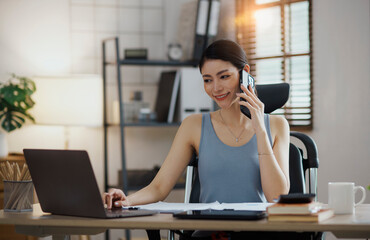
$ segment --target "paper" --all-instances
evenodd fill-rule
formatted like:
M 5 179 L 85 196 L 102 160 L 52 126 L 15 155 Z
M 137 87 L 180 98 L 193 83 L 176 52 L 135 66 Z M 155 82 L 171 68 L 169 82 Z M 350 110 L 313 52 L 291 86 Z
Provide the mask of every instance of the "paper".
M 209 203 L 172 203 L 164 202 L 160 201 L 160 202 L 150 204 L 134 206 L 140 209 L 153 210 L 158 211 L 164 213 L 171 213 L 192 210 L 204 210 L 208 209 L 219 210 L 229 209 L 238 210 L 254 210 L 265 211 L 267 206 L 274 204 L 272 203 L 221 203 L 217 202 Z
M 266 211 L 266 208 L 274 203 L 259 203 L 261 202 L 256 203 L 252 203 L 248 202 L 250 203 L 223 203 L 219 205 L 223 208 L 221 209 L 245 210 L 264 211 Z

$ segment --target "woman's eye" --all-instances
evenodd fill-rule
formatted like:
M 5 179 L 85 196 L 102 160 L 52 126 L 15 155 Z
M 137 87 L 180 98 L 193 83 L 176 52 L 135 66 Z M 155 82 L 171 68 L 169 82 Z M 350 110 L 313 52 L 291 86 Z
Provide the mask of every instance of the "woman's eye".
M 230 75 L 223 75 L 222 74 L 221 79 L 226 79 L 230 77 Z
M 204 79 L 204 83 L 212 82 L 211 81 L 211 79 Z

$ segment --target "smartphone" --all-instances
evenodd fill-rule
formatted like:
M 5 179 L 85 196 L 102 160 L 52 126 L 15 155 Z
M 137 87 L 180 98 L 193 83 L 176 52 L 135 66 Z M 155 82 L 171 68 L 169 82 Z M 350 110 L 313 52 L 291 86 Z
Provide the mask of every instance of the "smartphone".
M 253 77 L 246 71 L 243 69 L 239 72 L 240 78 L 240 84 L 243 84 L 249 91 L 249 85 L 251 85 L 254 92 L 255 90 L 255 81 Z M 248 108 L 244 106 L 240 106 L 240 109 L 242 113 L 246 116 L 251 119 L 251 115 L 249 110 Z M 243 92 L 240 88 L 240 92 L 243 93 Z M 241 98 L 242 101 L 247 101 L 245 100 Z
M 313 201 L 316 195 L 312 193 L 311 194 L 307 193 L 289 193 L 291 194 L 281 195 L 280 196 L 278 200 L 279 203 L 309 203 Z

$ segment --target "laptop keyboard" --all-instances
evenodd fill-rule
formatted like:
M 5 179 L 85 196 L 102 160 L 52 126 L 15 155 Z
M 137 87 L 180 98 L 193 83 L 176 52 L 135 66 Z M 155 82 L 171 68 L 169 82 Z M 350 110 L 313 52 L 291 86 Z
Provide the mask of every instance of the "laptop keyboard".
M 120 209 L 109 209 L 111 210 L 105 209 L 106 215 L 107 217 L 112 218 L 117 218 L 127 216 L 125 215 L 129 214 L 129 211 L 128 210 Z
M 119 218 L 126 217 L 143 216 L 147 216 L 152 215 L 158 212 L 146 210 L 141 210 L 133 209 L 135 210 L 127 209 L 123 209 L 120 208 L 116 209 L 110 209 L 112 210 L 105 209 L 106 215 L 109 218 Z

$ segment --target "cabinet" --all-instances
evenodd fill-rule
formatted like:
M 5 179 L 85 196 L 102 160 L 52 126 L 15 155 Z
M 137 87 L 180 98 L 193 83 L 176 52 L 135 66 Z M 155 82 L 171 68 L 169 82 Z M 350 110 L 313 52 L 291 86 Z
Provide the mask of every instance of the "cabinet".
M 131 59 L 121 59 L 120 56 L 119 39 L 116 37 L 103 40 L 102 45 L 103 67 L 102 71 L 103 79 L 104 123 L 104 182 L 105 190 L 107 190 L 113 186 L 109 186 L 108 179 L 109 174 L 108 169 L 108 127 L 115 125 L 107 122 L 107 67 L 110 65 L 115 67 L 115 71 L 117 75 L 117 86 L 119 106 L 119 115 L 120 143 L 121 159 L 122 169 L 120 179 L 123 188 L 126 193 L 130 190 L 136 190 L 137 188 L 133 188 L 128 181 L 128 172 L 126 167 L 125 138 L 124 129 L 127 127 L 158 127 L 179 126 L 179 123 L 139 122 L 124 122 L 122 83 L 122 79 L 121 66 L 125 65 L 138 66 L 173 66 L 177 67 L 188 66 L 196 67 L 197 63 L 193 61 L 175 61 L 153 60 Z M 107 61 L 107 44 L 114 44 L 115 56 L 115 61 Z

